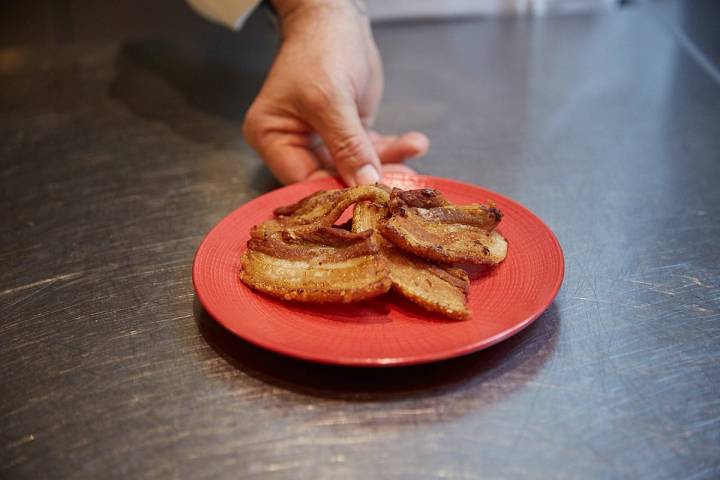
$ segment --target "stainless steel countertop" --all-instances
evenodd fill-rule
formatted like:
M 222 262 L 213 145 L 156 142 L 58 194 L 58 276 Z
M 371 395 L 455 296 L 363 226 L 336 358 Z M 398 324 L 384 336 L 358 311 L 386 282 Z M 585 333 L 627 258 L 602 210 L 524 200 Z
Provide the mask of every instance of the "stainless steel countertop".
M 272 58 L 276 38 L 260 14 L 243 33 L 234 34 L 202 22 L 178 2 L 58 3 L 46 18 L 32 12 L 42 4 L 10 8 L 0 50 L 0 166 L 3 210 L 0 288 L 0 478 L 286 478 L 290 479 L 581 478 L 719 478 L 720 464 L 720 86 L 692 49 L 695 38 L 671 2 L 643 3 L 598 16 L 382 24 L 375 30 L 386 64 L 387 88 L 379 122 L 388 131 L 423 130 L 433 141 L 429 156 L 415 163 L 421 172 L 480 184 L 518 200 L 542 217 L 557 235 L 566 255 L 566 281 L 555 303 L 534 325 L 511 339 L 478 354 L 429 366 L 383 370 L 352 370 L 307 364 L 262 351 L 229 334 L 202 311 L 193 294 L 190 275 L 193 253 L 206 232 L 235 207 L 278 186 L 240 137 L 240 121 Z

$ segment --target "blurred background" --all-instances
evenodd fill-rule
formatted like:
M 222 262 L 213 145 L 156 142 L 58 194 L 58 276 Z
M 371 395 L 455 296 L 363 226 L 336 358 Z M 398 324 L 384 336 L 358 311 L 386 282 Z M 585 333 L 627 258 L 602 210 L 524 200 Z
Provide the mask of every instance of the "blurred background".
M 135 0 L 121 2 L 80 0 L 41 0 L 30 2 L 3 0 L 0 39 L 5 47 L 18 44 L 78 41 L 108 40 L 122 34 L 147 32 L 152 33 L 173 32 L 193 24 L 190 9 L 183 0 L 160 0 L 152 3 Z M 716 30 L 717 4 L 710 0 L 451 0 L 365 0 L 366 6 L 375 21 L 468 17 L 481 17 L 578 14 L 596 13 L 625 6 L 648 8 L 648 12 L 662 15 L 665 20 L 678 27 L 685 26 L 684 30 L 700 30 L 692 32 L 700 43 L 709 41 L 710 32 Z

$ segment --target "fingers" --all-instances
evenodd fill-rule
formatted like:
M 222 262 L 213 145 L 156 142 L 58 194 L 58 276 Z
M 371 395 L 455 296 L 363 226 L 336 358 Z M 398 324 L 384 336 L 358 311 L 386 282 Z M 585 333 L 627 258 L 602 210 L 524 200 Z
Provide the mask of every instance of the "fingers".
M 308 144 L 307 136 L 279 131 L 267 131 L 256 129 L 250 123 L 250 127 L 246 122 L 245 133 L 246 141 L 257 151 L 273 174 L 280 182 L 286 185 L 302 181 L 314 175 L 316 179 L 323 172 L 321 163 Z
M 317 178 L 323 168 L 319 158 L 315 154 L 313 148 L 317 141 L 317 137 L 310 135 L 306 125 L 302 122 L 289 116 L 278 115 L 262 101 L 256 101 L 247 112 L 243 126 L 243 135 L 247 143 L 256 150 L 276 178 L 283 184 L 290 184 L 305 180 L 313 175 Z
M 404 166 L 381 170 L 381 164 L 399 164 L 405 160 L 426 154 L 429 142 L 426 136 L 417 132 L 411 132 L 398 136 L 384 136 L 372 131 L 366 131 L 355 109 L 347 103 L 335 103 L 338 108 L 324 108 L 325 114 L 311 116 L 311 121 L 304 126 L 299 122 L 278 119 L 267 115 L 257 115 L 252 110 L 246 118 L 244 129 L 246 140 L 258 152 L 274 175 L 284 184 L 331 176 L 335 169 L 347 185 L 370 184 L 380 181 L 382 171 L 388 171 L 409 174 L 414 171 Z M 316 130 L 317 135 L 310 132 Z
M 350 98 L 336 97 L 330 98 L 322 97 L 310 102 L 308 111 L 312 112 L 308 119 L 315 132 L 321 137 L 333 160 L 339 175 L 347 185 L 370 184 L 380 181 L 380 160 L 361 121 L 355 102 Z
M 358 108 L 361 119 L 366 129 L 371 128 L 374 123 L 382 96 L 384 83 L 382 63 L 379 52 L 374 46 L 372 56 L 370 71 L 371 69 L 371 74 L 366 88 L 358 100 Z
M 398 136 L 383 136 L 373 131 L 369 135 L 382 164 L 395 163 L 399 163 L 409 159 L 422 156 L 427 153 L 429 146 L 429 140 L 424 134 L 417 132 L 411 132 Z
M 306 148 L 299 146 L 277 143 L 262 144 L 258 149 L 259 153 L 265 160 L 268 167 L 276 178 L 282 183 L 286 185 L 302 181 L 311 177 L 316 178 L 320 178 L 322 170 L 320 165 L 314 154 Z
M 325 169 L 319 169 L 310 174 L 306 179 L 307 180 L 314 180 L 322 178 L 325 178 L 333 176 L 333 175 L 332 171 Z

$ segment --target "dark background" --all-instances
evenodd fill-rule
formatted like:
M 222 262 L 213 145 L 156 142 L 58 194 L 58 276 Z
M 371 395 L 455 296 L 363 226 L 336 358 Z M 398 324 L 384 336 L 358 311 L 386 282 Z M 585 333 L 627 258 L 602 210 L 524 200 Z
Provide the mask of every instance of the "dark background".
M 2 201 L 0 299 L 0 478 L 396 478 L 419 479 L 462 478 L 599 478 L 710 479 L 720 477 L 720 33 L 717 1 L 632 2 L 624 8 L 593 15 L 537 19 L 483 19 L 384 23 L 374 29 L 386 66 L 386 94 L 378 124 L 386 131 L 422 130 L 432 138 L 431 153 L 415 163 L 420 172 L 477 183 L 519 200 L 542 217 L 556 233 L 566 253 L 566 279 L 557 300 L 535 324 L 506 342 L 471 356 L 428 366 L 382 370 L 352 370 L 312 365 L 266 353 L 228 334 L 203 312 L 194 297 L 190 276 L 193 252 L 208 230 L 235 207 L 278 186 L 239 134 L 243 114 L 260 85 L 278 43 L 271 20 L 261 11 L 237 34 L 202 21 L 180 1 L 68 1 L 0 2 L 0 168 Z

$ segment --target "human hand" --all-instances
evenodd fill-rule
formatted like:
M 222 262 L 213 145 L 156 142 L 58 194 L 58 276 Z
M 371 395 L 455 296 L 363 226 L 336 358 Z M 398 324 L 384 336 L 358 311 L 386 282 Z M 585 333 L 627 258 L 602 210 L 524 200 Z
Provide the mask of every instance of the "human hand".
M 352 0 L 272 0 L 281 21 L 282 43 L 278 55 L 259 94 L 247 113 L 243 128 L 246 141 L 259 153 L 275 176 L 284 184 L 332 175 L 335 169 L 347 185 L 374 183 L 380 180 L 381 170 L 413 171 L 401 164 L 404 160 L 425 154 L 430 142 L 422 133 L 412 132 L 397 136 L 383 136 L 371 129 L 382 94 L 383 84 L 381 59 L 373 39 L 368 19 L 360 4 Z

